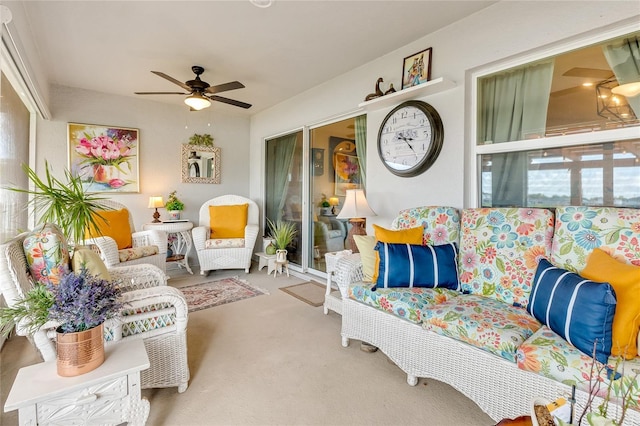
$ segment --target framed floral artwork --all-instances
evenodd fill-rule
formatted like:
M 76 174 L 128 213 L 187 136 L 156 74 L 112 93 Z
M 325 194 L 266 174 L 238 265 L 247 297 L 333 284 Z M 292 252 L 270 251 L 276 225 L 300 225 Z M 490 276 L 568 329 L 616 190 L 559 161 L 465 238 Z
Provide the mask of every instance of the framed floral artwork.
M 359 165 L 357 156 L 346 155 L 342 154 L 335 154 L 335 195 L 340 196 L 346 196 L 346 189 L 359 189 L 361 186 L 361 181 Z
M 85 190 L 92 192 L 139 192 L 139 129 L 86 124 L 68 123 L 68 135 L 69 169 L 73 176 L 80 176 Z
M 432 48 L 428 48 L 424 50 L 404 58 L 403 64 L 402 89 L 403 89 L 427 82 L 431 79 L 431 70 Z

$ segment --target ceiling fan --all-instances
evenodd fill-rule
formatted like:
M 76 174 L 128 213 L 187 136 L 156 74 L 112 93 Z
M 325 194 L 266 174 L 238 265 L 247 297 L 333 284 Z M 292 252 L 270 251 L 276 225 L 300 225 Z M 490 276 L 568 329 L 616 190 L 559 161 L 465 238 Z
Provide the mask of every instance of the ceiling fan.
M 253 106 L 250 104 L 216 95 L 216 93 L 243 88 L 245 87 L 242 83 L 235 81 L 213 86 L 206 82 L 200 79 L 200 75 L 204 72 L 204 68 L 200 66 L 193 66 L 192 70 L 196 75 L 195 79 L 187 81 L 183 83 L 172 77 L 162 72 L 156 71 L 151 72 L 183 88 L 188 93 L 180 92 L 134 92 L 139 95 L 171 94 L 188 95 L 184 102 L 194 110 L 200 110 L 209 107 L 212 100 L 247 109 Z

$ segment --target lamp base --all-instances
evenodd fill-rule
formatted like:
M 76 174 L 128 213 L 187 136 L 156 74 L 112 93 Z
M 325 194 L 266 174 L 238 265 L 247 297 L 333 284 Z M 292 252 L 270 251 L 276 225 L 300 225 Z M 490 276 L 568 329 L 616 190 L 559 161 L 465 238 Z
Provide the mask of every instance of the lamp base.
M 161 221 L 159 220 L 160 216 L 160 214 L 156 207 L 155 212 L 153 215 L 154 221 L 153 219 L 152 223 L 160 223 Z
M 352 250 L 353 253 L 360 253 L 354 239 L 354 235 L 366 235 L 366 219 L 362 218 L 354 218 L 349 220 L 351 227 L 348 232 L 347 237 L 345 244 L 346 248 Z

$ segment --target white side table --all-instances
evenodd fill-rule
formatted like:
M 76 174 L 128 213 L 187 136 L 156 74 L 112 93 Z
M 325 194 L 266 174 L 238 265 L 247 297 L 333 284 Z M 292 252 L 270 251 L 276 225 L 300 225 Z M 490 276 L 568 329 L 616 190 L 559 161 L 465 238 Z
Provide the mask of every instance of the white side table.
M 327 315 L 329 310 L 330 309 L 339 314 L 342 314 L 342 300 L 341 293 L 338 291 L 332 293 L 331 288 L 337 261 L 342 257 L 353 253 L 350 249 L 338 252 L 329 252 L 325 254 L 325 259 L 327 279 L 326 286 L 325 301 L 323 310 L 325 315 Z
M 105 361 L 101 366 L 90 372 L 74 377 L 62 377 L 57 375 L 56 361 L 45 362 L 25 367 L 19 370 L 4 406 L 4 412 L 19 409 L 19 425 L 80 424 L 109 424 L 116 425 L 127 421 L 131 425 L 145 425 L 151 407 L 147 400 L 141 398 L 140 385 L 140 371 L 149 368 L 150 364 L 142 339 L 112 344 L 105 348 Z
M 276 255 L 269 255 L 263 252 L 259 252 L 255 254 L 258 256 L 259 260 L 258 270 L 260 270 L 266 266 L 267 266 L 268 270 L 268 276 L 276 269 Z
M 164 231 L 170 234 L 174 234 L 177 238 L 170 244 L 174 255 L 166 260 L 169 262 L 176 262 L 180 267 L 184 267 L 190 274 L 193 274 L 188 262 L 188 255 L 191 249 L 192 245 L 191 229 L 193 228 L 193 223 L 189 221 L 165 221 L 167 222 L 153 223 L 148 223 L 143 225 L 143 230 L 149 230 L 154 229 Z

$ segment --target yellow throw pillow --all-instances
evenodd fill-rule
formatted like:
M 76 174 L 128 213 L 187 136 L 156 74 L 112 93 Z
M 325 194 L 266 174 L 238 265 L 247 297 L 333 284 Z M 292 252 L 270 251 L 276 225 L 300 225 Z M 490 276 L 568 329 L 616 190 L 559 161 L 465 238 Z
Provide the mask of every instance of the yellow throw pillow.
M 89 248 L 87 247 L 82 247 L 75 250 L 72 259 L 72 269 L 76 274 L 80 273 L 83 266 L 85 267 L 90 275 L 106 280 L 110 281 L 111 277 L 106 266 L 98 254 Z
M 115 240 L 119 251 L 120 250 L 132 247 L 132 232 L 129 221 L 129 213 L 127 209 L 120 209 L 120 210 L 98 211 L 99 215 L 103 218 L 94 215 L 97 227 L 91 226 L 85 234 L 85 238 L 93 238 L 103 236 L 109 236 Z
M 423 239 L 423 227 L 418 227 L 394 230 L 390 230 L 374 224 L 373 225 L 376 240 L 387 243 L 398 243 L 422 245 Z M 372 278 L 372 282 L 377 282 L 380 261 L 378 252 L 374 252 L 375 257 L 374 272 Z
M 612 329 L 612 346 L 611 355 L 622 356 L 626 359 L 632 359 L 638 354 L 637 339 L 640 326 L 640 300 L 638 296 L 640 292 L 640 267 L 618 261 L 601 249 L 596 248 L 589 257 L 585 268 L 581 271 L 580 275 L 591 280 L 610 283 L 615 290 L 617 302 Z
M 363 282 L 373 282 L 373 278 L 376 264 L 376 256 L 377 252 L 374 251 L 376 240 L 374 236 L 358 235 L 353 236 L 356 245 L 361 256 L 363 275 Z
M 400 243 L 422 245 L 424 231 L 422 227 L 417 227 L 405 229 L 393 230 L 386 229 L 373 223 L 376 240 L 379 241 L 389 243 Z
M 211 234 L 210 238 L 213 239 L 240 238 L 244 238 L 248 215 L 248 203 L 233 205 L 209 206 L 210 224 Z

